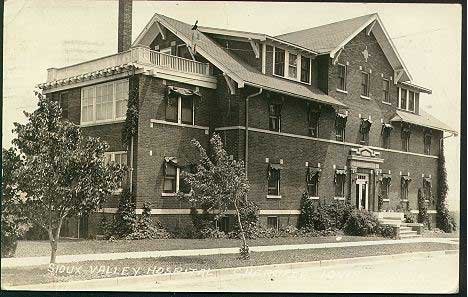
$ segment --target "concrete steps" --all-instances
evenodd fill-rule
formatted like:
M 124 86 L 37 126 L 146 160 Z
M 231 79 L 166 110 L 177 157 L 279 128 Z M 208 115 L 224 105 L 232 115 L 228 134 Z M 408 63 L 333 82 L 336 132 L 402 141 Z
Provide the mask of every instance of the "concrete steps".
M 395 212 L 379 212 L 377 216 L 381 224 L 393 226 L 398 228 L 399 239 L 405 238 L 412 238 L 421 237 L 420 232 L 418 232 L 419 228 L 420 228 L 419 224 L 410 224 L 404 222 L 404 214 Z

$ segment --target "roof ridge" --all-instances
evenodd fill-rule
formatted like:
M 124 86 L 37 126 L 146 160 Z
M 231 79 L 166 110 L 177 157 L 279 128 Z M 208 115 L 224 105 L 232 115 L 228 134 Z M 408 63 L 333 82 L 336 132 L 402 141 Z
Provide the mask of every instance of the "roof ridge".
M 311 27 L 295 31 L 293 31 L 274 36 L 277 37 L 279 37 L 278 38 L 282 36 L 305 31 L 319 28 L 336 24 L 348 21 L 366 17 L 376 16 L 379 14 L 377 13 L 373 13 L 371 14 L 363 15 L 355 17 L 329 23 L 313 27 Z

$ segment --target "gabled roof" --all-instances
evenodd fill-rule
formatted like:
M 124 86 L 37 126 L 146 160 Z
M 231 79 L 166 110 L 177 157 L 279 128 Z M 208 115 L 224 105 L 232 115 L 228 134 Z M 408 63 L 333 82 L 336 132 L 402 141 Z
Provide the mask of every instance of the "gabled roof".
M 241 87 L 248 85 L 265 89 L 296 97 L 319 102 L 337 107 L 346 108 L 346 105 L 335 99 L 329 96 L 317 88 L 284 79 L 279 78 L 266 75 L 236 57 L 224 49 L 204 33 L 199 32 L 196 44 L 196 51 L 231 78 Z M 150 43 L 156 35 L 158 31 L 156 22 L 166 28 L 188 45 L 193 48 L 192 35 L 192 26 L 177 20 L 159 14 L 155 14 L 133 45 L 138 45 L 142 42 Z
M 397 110 L 395 116 L 389 121 L 394 122 L 404 122 L 424 127 L 432 128 L 438 130 L 449 132 L 456 134 L 458 134 L 456 131 L 436 118 L 429 114 L 424 111 L 425 110 L 420 109 L 420 113 L 419 115 L 403 111 Z
M 318 52 L 322 54 L 328 54 L 332 57 L 343 48 L 358 34 L 367 28 L 371 29 L 372 34 L 374 35 L 388 60 L 395 71 L 403 71 L 401 81 L 413 80 L 403 61 L 400 57 L 378 14 L 371 14 L 320 26 L 303 30 L 280 35 L 275 37 L 283 40 L 291 42 Z

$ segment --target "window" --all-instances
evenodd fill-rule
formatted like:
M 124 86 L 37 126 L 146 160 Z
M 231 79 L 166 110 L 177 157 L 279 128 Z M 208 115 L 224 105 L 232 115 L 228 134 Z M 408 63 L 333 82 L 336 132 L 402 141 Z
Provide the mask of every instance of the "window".
M 433 201 L 432 196 L 432 181 L 431 177 L 423 177 L 423 187 L 424 199 L 426 200 Z
M 230 228 L 229 216 L 224 216 L 216 220 L 216 226 L 218 230 L 222 232 L 227 233 L 231 231 Z
M 424 152 L 426 155 L 430 155 L 431 153 L 432 135 L 428 132 L 426 132 L 424 136 Z
M 309 136 L 314 137 L 319 137 L 319 124 L 320 112 L 320 108 L 319 106 L 314 104 L 310 104 L 309 106 L 308 113 L 308 124 Z
M 271 229 L 278 230 L 279 230 L 279 218 L 275 216 L 269 216 L 271 217 L 267 217 L 267 227 Z
M 308 83 L 310 83 L 311 62 L 311 59 L 306 57 L 301 56 L 301 82 Z
M 390 148 L 390 139 L 391 131 L 393 130 L 393 126 L 389 125 L 391 124 L 384 124 L 386 123 L 382 124 L 382 133 L 381 131 L 382 137 L 382 147 L 388 149 Z
M 409 176 L 402 176 L 401 181 L 401 200 L 408 200 L 409 184 L 409 183 L 411 180 Z
M 275 47 L 274 50 L 274 74 L 281 76 L 284 76 L 285 74 L 285 51 L 281 49 Z
M 177 122 L 178 120 L 178 97 L 168 97 L 166 103 L 165 120 L 168 121 L 173 122 Z
M 345 140 L 345 131 L 347 119 L 347 115 L 343 114 L 337 113 L 335 119 L 335 128 L 336 140 L 339 141 L 344 142 Z
M 407 90 L 405 89 L 401 89 L 400 87 L 400 99 L 399 108 L 405 110 L 407 109 Z
M 346 65 L 338 64 L 338 88 L 339 90 L 346 91 L 347 89 L 347 67 Z
M 273 47 L 274 55 L 274 67 L 273 71 L 275 75 L 287 78 L 292 80 L 310 84 L 311 80 L 311 58 L 303 56 L 299 54 L 275 47 Z
M 383 86 L 383 96 L 382 101 L 388 103 L 390 103 L 389 90 L 389 85 L 390 87 L 389 80 L 385 79 L 382 80 Z
M 369 73 L 363 72 L 362 73 L 361 90 L 361 96 L 368 97 L 369 97 Z
M 181 120 L 183 124 L 188 124 L 192 125 L 193 123 L 193 98 L 191 97 L 184 97 L 183 99 L 182 97 L 181 103 L 182 107 L 181 108 Z
M 269 104 L 269 129 L 272 131 L 280 132 L 281 118 L 281 105 L 279 104 Z
M 365 145 L 369 145 L 369 133 L 372 122 L 368 119 L 361 119 L 360 132 L 360 144 Z
M 345 190 L 346 174 L 346 170 L 342 169 L 340 169 L 335 172 L 335 197 L 345 197 Z
M 392 179 L 388 176 L 383 175 L 380 191 L 382 196 L 382 199 L 389 199 L 389 191 L 391 180 Z
M 163 193 L 176 193 L 177 187 L 177 169 L 175 165 L 170 162 L 166 162 L 165 164 L 164 181 L 163 189 Z
M 319 177 L 321 170 L 320 168 L 308 167 L 307 170 L 306 176 L 307 188 L 307 192 L 309 197 L 319 197 L 318 190 Z
M 276 164 L 270 164 L 269 168 L 268 185 L 268 195 L 271 196 L 280 196 L 280 169 L 278 165 Z
M 288 76 L 291 78 L 297 78 L 297 58 L 298 58 L 296 54 L 289 53 L 289 59 L 288 66 L 289 64 L 288 72 Z
M 62 112 L 62 118 L 68 119 L 69 115 L 69 93 L 67 92 L 61 92 L 59 96 L 60 96 L 59 103 L 60 108 L 61 106 Z
M 409 91 L 408 107 L 408 111 L 414 112 L 415 106 L 415 93 L 411 91 Z
M 104 156 L 105 160 L 105 164 L 114 163 L 119 164 L 125 166 L 127 166 L 127 153 L 126 151 L 122 151 L 120 152 L 105 152 Z M 125 183 L 125 176 L 121 183 L 120 181 L 119 188 L 122 189 L 122 184 Z
M 193 96 L 168 96 L 166 100 L 166 106 L 165 117 L 166 121 L 185 124 L 190 125 L 194 125 L 194 115 Z
M 82 88 L 81 93 L 81 123 L 89 123 L 106 122 L 125 119 L 126 115 L 129 89 L 129 84 L 128 80 L 121 80 L 108 83 Z
M 406 152 L 408 152 L 410 147 L 410 136 L 411 132 L 409 127 L 405 126 L 402 129 L 401 135 L 402 139 L 402 150 Z

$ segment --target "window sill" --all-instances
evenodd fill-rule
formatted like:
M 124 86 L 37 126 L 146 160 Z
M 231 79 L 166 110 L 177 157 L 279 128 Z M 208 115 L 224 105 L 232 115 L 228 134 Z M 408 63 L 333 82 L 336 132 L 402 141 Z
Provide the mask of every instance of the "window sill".
M 267 197 L 265 198 L 270 199 L 280 199 L 283 197 L 280 195 L 267 195 Z
M 371 100 L 371 98 L 367 96 L 361 95 L 360 94 L 360 98 L 363 99 L 367 100 Z
M 339 89 L 337 87 L 336 91 L 344 94 L 348 94 L 348 91 Z
M 321 198 L 317 196 L 311 196 L 309 197 L 308 198 L 308 199 L 313 200 L 318 200 Z
M 389 102 L 382 101 L 382 103 L 390 106 L 393 105 Z
M 384 199 L 381 201 L 385 202 L 389 202 L 391 200 L 389 199 Z
M 97 126 L 111 124 L 121 123 L 125 122 L 125 119 L 119 119 L 117 120 L 102 121 L 94 122 L 86 122 L 84 123 L 80 122 L 80 127 L 84 127 Z
M 402 199 L 401 202 L 408 202 L 408 199 Z
M 198 129 L 204 130 L 207 131 L 209 130 L 209 127 L 205 126 L 201 126 L 195 125 L 185 124 L 181 123 L 173 122 L 162 120 L 151 119 L 150 122 L 150 127 L 154 127 L 153 126 L 154 123 L 159 124 L 169 125 L 183 127 Z
M 177 193 L 161 193 L 161 196 L 164 197 L 173 197 L 177 196 Z
M 344 197 L 334 197 L 334 200 L 344 201 L 346 198 Z
M 427 200 L 424 200 L 425 203 L 429 203 L 431 201 Z

